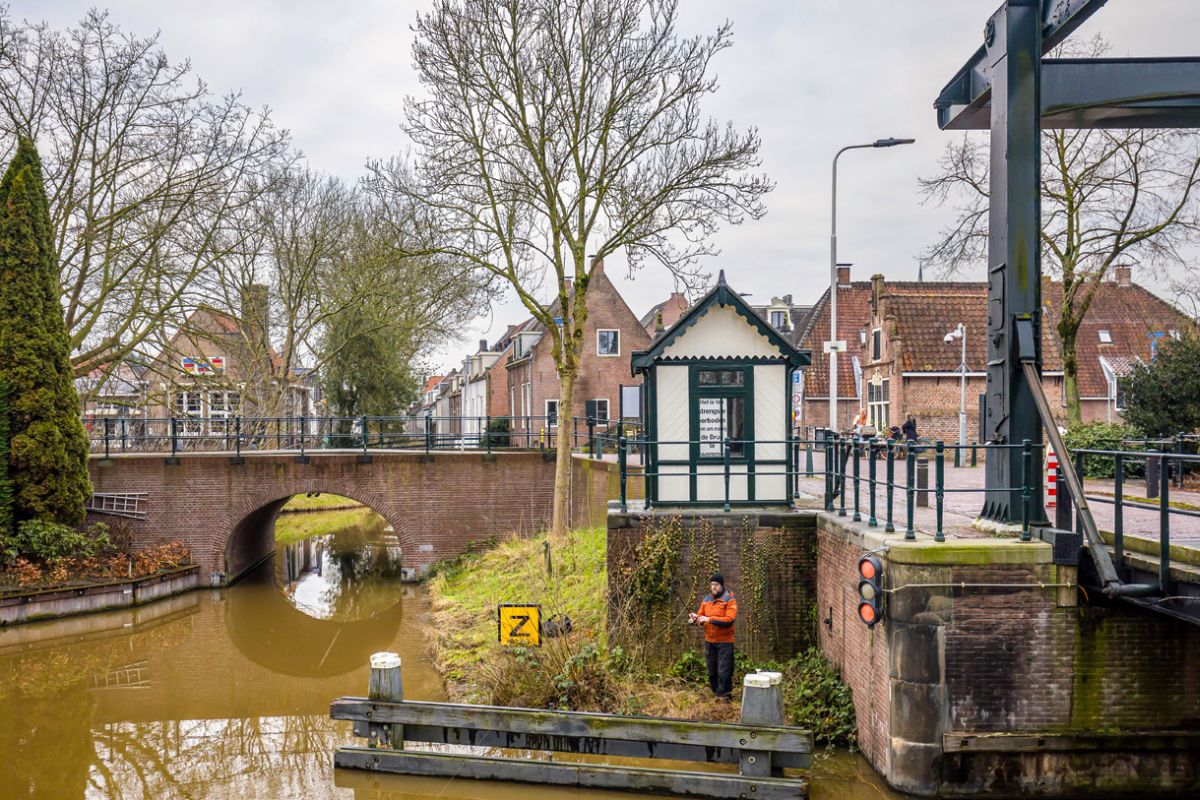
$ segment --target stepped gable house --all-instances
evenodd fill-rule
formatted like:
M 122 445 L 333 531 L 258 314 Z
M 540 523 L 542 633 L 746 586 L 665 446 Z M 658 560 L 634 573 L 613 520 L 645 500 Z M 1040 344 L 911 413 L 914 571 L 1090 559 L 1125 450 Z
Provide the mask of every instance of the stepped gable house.
M 958 438 L 961 341 L 944 339 L 961 322 L 966 328 L 967 404 L 968 438 L 979 441 L 979 398 L 986 385 L 987 284 L 983 282 L 889 282 L 880 274 L 867 281 L 850 281 L 849 267 L 838 268 L 838 338 L 847 341 L 847 351 L 839 360 L 838 422 L 841 429 L 848 429 L 860 408 L 868 408 L 870 421 L 878 428 L 901 424 L 908 413 L 917 417 L 919 436 L 953 442 Z M 1149 361 L 1158 340 L 1177 334 L 1193 322 L 1175 307 L 1132 281 L 1130 267 L 1120 267 L 1099 288 L 1077 336 L 1077 352 L 1083 421 L 1119 421 L 1124 402 L 1117 383 L 1137 360 Z M 805 433 L 828 425 L 828 362 L 822 346 L 829 337 L 829 291 L 824 292 L 800 337 L 800 345 L 812 351 L 812 364 L 804 374 L 801 426 Z M 1043 288 L 1043 385 L 1057 416 L 1067 419 L 1061 348 L 1054 324 L 1062 302 L 1062 283 L 1046 281 Z

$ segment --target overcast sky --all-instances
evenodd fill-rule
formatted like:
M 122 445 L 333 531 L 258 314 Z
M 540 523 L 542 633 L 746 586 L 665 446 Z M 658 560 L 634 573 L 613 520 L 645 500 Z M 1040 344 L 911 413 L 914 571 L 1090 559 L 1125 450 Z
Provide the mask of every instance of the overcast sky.
M 732 286 L 759 301 L 790 293 L 799 301 L 814 302 L 828 283 L 831 157 L 842 146 L 888 136 L 917 138 L 915 146 L 847 153 L 839 163 L 839 260 L 852 262 L 857 278 L 880 272 L 891 278 L 915 278 L 918 256 L 950 219 L 950 210 L 920 206 L 915 190 L 917 176 L 930 173 L 950 134 L 938 131 L 931 102 L 939 90 L 981 42 L 983 25 L 999 0 L 740 0 L 682 0 L 681 27 L 687 33 L 704 33 L 725 17 L 734 22 L 734 46 L 715 63 L 722 87 L 707 106 L 711 116 L 760 129 L 765 172 L 777 183 L 763 220 L 725 229 L 716 238 L 722 253 L 707 264 L 712 273 L 723 267 Z M 250 106 L 271 106 L 276 123 L 287 128 L 314 167 L 354 181 L 366 159 L 401 152 L 406 141 L 399 129 L 404 95 L 421 91 L 410 64 L 411 24 L 417 11 L 430 7 L 428 0 L 109 0 L 112 21 L 141 36 L 160 31 L 162 45 L 171 60 L 191 59 L 196 72 L 217 92 L 240 90 Z M 1195 56 L 1200 7 L 1198 0 L 1111 0 L 1075 37 L 1101 32 L 1112 42 L 1114 56 Z M 672 290 L 669 275 L 650 266 L 629 281 L 619 258 L 606 267 L 636 314 L 641 314 Z M 507 302 L 464 333 L 464 343 L 448 347 L 435 358 L 435 367 L 455 366 L 480 336 L 493 340 L 510 324 L 527 316 L 515 302 Z M 12 14 L 64 26 L 74 23 L 95 3 L 88 0 L 14 0 Z

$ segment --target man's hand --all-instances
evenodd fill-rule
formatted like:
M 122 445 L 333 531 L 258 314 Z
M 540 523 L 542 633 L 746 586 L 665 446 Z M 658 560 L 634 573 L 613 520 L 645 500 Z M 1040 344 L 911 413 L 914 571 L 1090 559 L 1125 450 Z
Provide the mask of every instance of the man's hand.
M 698 616 L 696 613 L 692 612 L 693 613 L 689 613 L 688 620 L 688 624 L 696 624 Z
M 709 622 L 710 618 L 707 616 L 698 616 L 695 621 L 699 624 L 705 624 Z

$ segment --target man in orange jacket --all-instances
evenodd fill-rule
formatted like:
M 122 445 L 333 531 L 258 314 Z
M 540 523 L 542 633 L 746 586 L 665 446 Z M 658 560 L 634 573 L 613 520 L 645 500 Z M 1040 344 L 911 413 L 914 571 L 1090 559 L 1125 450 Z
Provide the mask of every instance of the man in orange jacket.
M 718 699 L 728 701 L 732 696 L 732 682 L 734 667 L 734 625 L 737 614 L 737 603 L 732 592 L 726 588 L 723 576 L 718 572 L 710 577 L 710 593 L 704 597 L 697 612 L 689 615 L 689 623 L 703 625 L 705 633 L 705 649 L 710 687 Z

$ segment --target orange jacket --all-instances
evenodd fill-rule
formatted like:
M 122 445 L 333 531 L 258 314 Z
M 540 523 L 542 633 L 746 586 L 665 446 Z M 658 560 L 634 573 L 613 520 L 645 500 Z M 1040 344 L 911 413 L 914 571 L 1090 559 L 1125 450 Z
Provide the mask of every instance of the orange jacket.
M 706 595 L 700 605 L 696 615 L 710 617 L 709 622 L 704 625 L 706 641 L 714 643 L 734 642 L 734 625 L 737 614 L 737 604 L 733 592 L 726 590 L 719 598 L 714 598 L 710 595 Z

